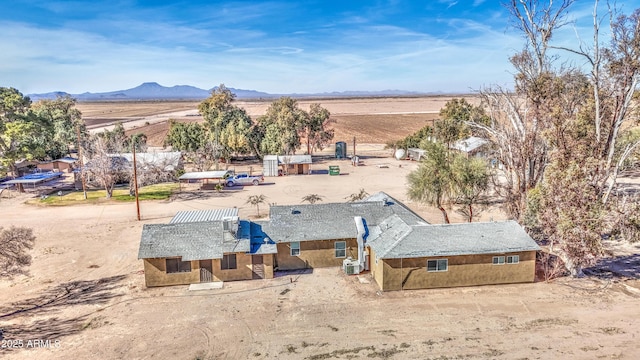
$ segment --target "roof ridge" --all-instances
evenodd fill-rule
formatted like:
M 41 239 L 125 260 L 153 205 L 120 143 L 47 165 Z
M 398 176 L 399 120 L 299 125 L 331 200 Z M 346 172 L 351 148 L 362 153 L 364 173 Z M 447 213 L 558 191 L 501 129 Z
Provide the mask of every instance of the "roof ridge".
M 397 238 L 389 248 L 378 256 L 381 258 L 390 252 L 407 236 L 413 231 L 413 227 L 406 223 L 400 216 L 396 214 L 393 214 L 383 220 L 383 221 L 380 225 L 385 222 L 390 218 L 394 217 L 398 219 L 402 224 L 398 226 L 402 226 L 403 223 L 403 225 L 409 228 L 409 230 L 402 233 L 400 237 Z M 382 230 L 381 235 L 383 232 L 389 228 Z

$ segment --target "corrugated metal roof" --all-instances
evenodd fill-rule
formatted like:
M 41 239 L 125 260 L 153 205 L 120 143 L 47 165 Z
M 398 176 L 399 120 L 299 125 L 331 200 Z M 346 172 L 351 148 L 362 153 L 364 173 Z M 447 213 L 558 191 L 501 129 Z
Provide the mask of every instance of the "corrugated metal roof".
M 452 147 L 460 151 L 465 152 L 471 152 L 475 150 L 488 143 L 489 142 L 485 139 L 478 137 L 471 136 L 471 137 L 457 141 Z
M 224 171 L 216 171 L 194 172 L 189 172 L 184 174 L 179 177 L 179 180 L 193 180 L 216 179 L 224 179 L 227 174 L 231 175 L 231 171 L 226 170 Z
M 171 219 L 170 223 L 177 223 L 198 222 L 213 221 L 224 220 L 225 218 L 236 217 L 238 216 L 238 208 L 225 208 L 223 209 L 195 210 L 193 211 L 180 211 Z
M 262 160 L 273 161 L 277 159 L 279 164 L 312 164 L 312 159 L 311 155 L 265 155 Z

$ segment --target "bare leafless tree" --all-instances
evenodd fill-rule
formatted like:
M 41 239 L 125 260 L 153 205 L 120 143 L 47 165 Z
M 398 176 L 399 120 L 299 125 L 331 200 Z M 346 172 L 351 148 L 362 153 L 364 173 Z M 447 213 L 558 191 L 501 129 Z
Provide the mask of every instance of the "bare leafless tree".
M 7 229 L 0 227 L 0 275 L 4 277 L 9 277 L 20 274 L 26 273 L 26 269 L 31 263 L 31 256 L 27 251 L 32 249 L 36 239 L 33 233 L 32 229 L 24 227 L 17 227 L 13 226 Z
M 130 169 L 129 163 L 125 158 L 121 156 L 121 152 L 113 152 L 117 149 L 104 137 L 98 136 L 94 136 L 91 141 L 90 157 L 88 162 L 85 162 L 85 173 L 88 177 L 89 181 L 99 184 L 106 192 L 106 198 L 112 197 L 114 187 L 116 183 L 128 180 Z M 122 149 L 121 145 L 118 149 Z

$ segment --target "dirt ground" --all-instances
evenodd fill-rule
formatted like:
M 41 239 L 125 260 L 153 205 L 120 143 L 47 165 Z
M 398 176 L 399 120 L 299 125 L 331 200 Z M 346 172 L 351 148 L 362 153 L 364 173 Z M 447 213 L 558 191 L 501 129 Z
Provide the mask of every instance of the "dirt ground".
M 414 162 L 394 160 L 380 144 L 357 144 L 363 165 L 354 168 L 348 161 L 328 160 L 311 165 L 314 174 L 268 178 L 265 185 L 233 188 L 220 193 L 198 190 L 198 184 L 190 184 L 169 201 L 146 201 L 141 203 L 142 222 L 136 221 L 135 203 L 47 207 L 24 204 L 28 196 L 5 192 L 0 199 L 0 226 L 27 226 L 33 228 L 37 237 L 29 274 L 0 282 L 0 326 L 3 336 L 0 353 L 6 359 L 349 359 L 357 358 L 400 359 L 637 359 L 640 355 L 637 336 L 640 330 L 640 244 L 607 243 L 615 256 L 604 260 L 600 276 L 524 284 L 410 291 L 380 292 L 368 275 L 346 276 L 337 268 L 281 273 L 274 279 L 224 283 L 224 289 L 189 292 L 186 286 L 145 288 L 141 261 L 136 258 L 143 223 L 167 223 L 177 211 L 237 207 L 242 218 L 257 218 L 257 209 L 245 203 L 249 195 L 264 194 L 269 204 L 299 204 L 303 196 L 313 193 L 323 196 L 323 202 L 340 202 L 363 187 L 369 193 L 384 191 L 403 202 L 432 223 L 442 223 L 439 211 L 406 200 L 406 175 L 418 165 Z M 499 208 L 489 208 L 480 215 L 484 221 L 505 219 Z M 340 165 L 341 176 L 328 176 L 328 165 Z M 22 349 L 7 349 L 8 341 L 22 341 Z M 238 171 L 248 170 L 248 164 L 231 164 Z M 268 206 L 260 207 L 260 215 L 268 214 Z M 609 265 L 617 271 L 607 272 Z
M 452 96 L 426 96 L 424 97 L 389 98 L 331 99 L 303 99 L 298 101 L 300 108 L 308 110 L 311 103 L 319 103 L 329 110 L 334 120 L 335 141 L 352 141 L 355 136 L 360 143 L 385 143 L 388 139 L 396 140 L 416 131 L 436 119 L 440 109 Z M 184 122 L 203 121 L 197 110 L 198 102 L 160 102 L 146 101 L 144 102 L 82 102 L 77 105 L 90 131 L 95 132 L 105 128 L 111 129 L 115 123 L 122 122 L 129 133 L 144 132 L 147 136 L 149 146 L 162 146 L 169 127 L 169 120 Z M 247 111 L 250 116 L 256 118 L 264 113 L 272 100 L 242 100 L 235 103 Z M 472 96 L 464 96 L 470 103 L 477 103 L 478 99 Z

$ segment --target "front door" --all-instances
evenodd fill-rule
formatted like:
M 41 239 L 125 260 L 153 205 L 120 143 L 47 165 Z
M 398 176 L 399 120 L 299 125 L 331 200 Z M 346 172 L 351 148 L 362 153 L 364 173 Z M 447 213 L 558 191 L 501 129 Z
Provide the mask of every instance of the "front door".
M 199 261 L 200 269 L 200 282 L 204 283 L 207 282 L 211 282 L 213 281 L 212 274 L 212 260 L 201 260 Z
M 261 255 L 253 255 L 252 258 L 252 270 L 253 274 L 252 278 L 255 279 L 264 279 L 265 275 L 264 273 L 264 269 L 263 256 Z

